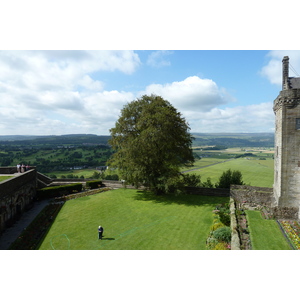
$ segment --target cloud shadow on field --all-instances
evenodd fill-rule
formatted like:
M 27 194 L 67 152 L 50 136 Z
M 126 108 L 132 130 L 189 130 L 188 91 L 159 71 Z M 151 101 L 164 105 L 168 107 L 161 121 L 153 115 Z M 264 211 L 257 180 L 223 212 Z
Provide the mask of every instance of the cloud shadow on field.
M 190 206 L 212 205 L 216 205 L 222 203 L 228 202 L 229 201 L 229 197 L 217 197 L 207 196 L 195 195 L 185 194 L 175 195 L 171 194 L 167 195 L 156 195 L 153 193 L 149 191 L 137 191 L 134 197 L 134 200 L 143 201 L 150 201 L 156 203 L 164 204 L 167 205 L 174 204 Z

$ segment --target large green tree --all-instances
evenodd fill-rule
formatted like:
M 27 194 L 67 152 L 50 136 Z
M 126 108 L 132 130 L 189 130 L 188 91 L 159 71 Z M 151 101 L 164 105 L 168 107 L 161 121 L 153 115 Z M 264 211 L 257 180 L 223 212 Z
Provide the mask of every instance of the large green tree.
M 185 120 L 181 115 L 170 103 L 159 96 L 153 95 L 145 95 L 124 106 L 114 128 L 110 129 L 111 137 L 110 144 L 115 151 L 110 161 L 110 165 L 118 168 L 120 174 L 127 183 L 137 186 L 144 185 L 157 194 L 168 192 L 173 185 L 178 181 L 181 175 L 180 171 L 180 167 L 186 165 L 191 165 L 194 161 L 194 159 L 191 147 L 192 143 L 192 136 L 189 132 L 190 128 Z

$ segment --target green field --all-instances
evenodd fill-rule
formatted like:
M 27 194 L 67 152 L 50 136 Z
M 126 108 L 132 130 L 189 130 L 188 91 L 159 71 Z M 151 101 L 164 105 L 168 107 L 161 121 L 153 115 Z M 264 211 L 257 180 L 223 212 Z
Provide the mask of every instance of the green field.
M 222 163 L 207 167 L 197 170 L 191 171 L 190 174 L 194 173 L 201 176 L 201 181 L 205 182 L 210 176 L 212 183 L 216 183 L 223 172 L 229 169 L 234 170 L 240 170 L 243 176 L 243 181 L 248 185 L 264 187 L 272 187 L 274 179 L 274 159 L 261 160 L 252 158 L 251 159 L 243 158 L 237 158 L 239 159 L 234 159 L 223 162 Z M 212 161 L 216 161 L 213 158 Z
M 56 178 L 61 178 L 63 176 L 71 175 L 71 174 L 80 178 L 80 176 L 84 176 L 84 178 L 91 178 L 94 173 L 97 170 L 95 169 L 83 169 L 79 170 L 75 170 L 63 171 L 59 171 L 47 173 L 44 174 L 51 177 L 51 175 L 55 175 L 58 177 Z
M 247 218 L 250 231 L 250 236 L 253 250 L 291 250 L 290 246 L 284 237 L 278 225 L 275 220 L 267 220 L 262 218 L 260 211 L 246 211 Z
M 213 220 L 213 210 L 217 204 L 228 202 L 229 198 L 198 196 L 194 195 L 168 196 L 155 196 L 148 192 L 126 189 L 120 189 L 67 201 L 58 215 L 40 248 L 42 250 L 52 249 L 59 250 L 68 249 L 101 250 L 200 250 L 206 250 L 206 242 Z M 104 240 L 98 240 L 97 229 L 99 225 L 104 226 Z

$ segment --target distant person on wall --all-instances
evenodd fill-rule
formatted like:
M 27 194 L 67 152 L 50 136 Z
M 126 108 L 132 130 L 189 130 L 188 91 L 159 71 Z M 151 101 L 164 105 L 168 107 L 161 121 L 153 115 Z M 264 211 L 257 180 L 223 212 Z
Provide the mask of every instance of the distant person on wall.
M 17 172 L 20 173 L 20 171 L 21 165 L 19 164 L 17 164 Z
M 30 168 L 30 166 L 28 165 L 26 165 L 25 169 L 27 172 Z
M 25 172 L 25 165 L 23 164 L 22 163 L 21 170 L 22 173 Z
M 98 238 L 102 240 L 104 230 L 102 226 L 99 226 L 98 229 Z

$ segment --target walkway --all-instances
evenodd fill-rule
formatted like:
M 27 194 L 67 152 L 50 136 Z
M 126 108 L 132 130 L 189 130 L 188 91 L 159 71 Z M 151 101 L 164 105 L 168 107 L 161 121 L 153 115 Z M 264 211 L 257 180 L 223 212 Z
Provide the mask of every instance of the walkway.
M 18 238 L 24 229 L 25 228 L 29 225 L 44 207 L 48 205 L 50 200 L 41 200 L 43 201 L 35 202 L 33 207 L 34 208 L 32 208 L 26 212 L 24 212 L 19 220 L 11 227 L 6 229 L 0 237 L 0 250 L 8 250 L 9 246 Z

